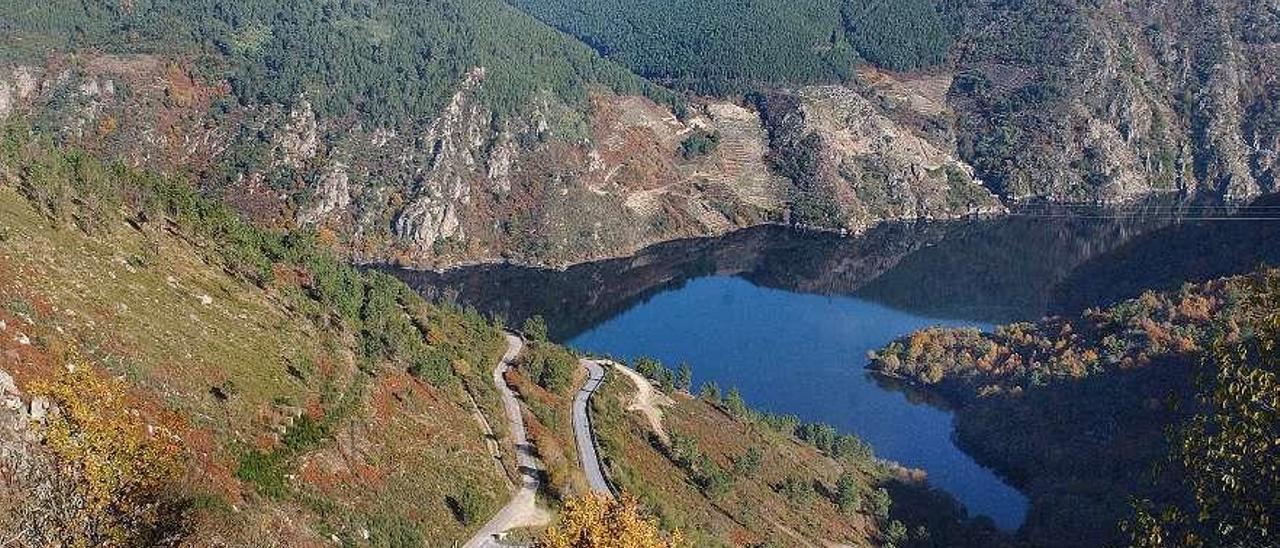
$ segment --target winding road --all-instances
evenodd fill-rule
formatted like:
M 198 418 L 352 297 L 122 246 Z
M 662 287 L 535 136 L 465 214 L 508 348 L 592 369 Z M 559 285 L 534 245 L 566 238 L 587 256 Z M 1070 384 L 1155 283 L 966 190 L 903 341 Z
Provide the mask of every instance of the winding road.
M 572 413 L 573 428 L 580 461 L 590 488 L 594 492 L 613 497 L 613 493 L 607 481 L 605 480 L 592 431 L 588 407 L 590 398 L 603 382 L 604 374 L 603 365 L 607 365 L 607 361 L 580 359 L 580 363 L 588 372 L 588 378 L 583 387 L 578 391 L 573 400 Z
M 505 372 L 512 367 L 513 362 L 523 349 L 524 343 L 522 339 L 512 334 L 505 334 L 508 348 L 493 372 L 493 381 L 499 392 L 508 418 L 511 434 L 516 450 L 520 484 L 513 498 L 463 546 L 467 548 L 500 547 L 505 546 L 499 542 L 499 535 L 512 529 L 544 525 L 550 521 L 550 513 L 537 505 L 536 496 L 544 469 L 533 453 L 533 447 L 529 444 L 519 401 L 504 379 Z
M 502 399 L 516 451 L 520 482 L 516 492 L 506 505 L 463 545 L 464 548 L 491 548 L 506 547 L 499 541 L 502 534 L 513 529 L 540 526 L 550 522 L 550 513 L 537 505 L 536 497 L 545 469 L 535 455 L 533 446 L 529 443 L 519 400 L 505 381 L 504 374 L 523 350 L 524 342 L 520 337 L 506 332 L 507 350 L 493 372 L 493 381 Z M 582 467 L 591 490 L 610 497 L 615 496 L 604 477 L 591 427 L 588 406 L 591 397 L 603 383 L 604 368 L 609 362 L 599 360 L 581 359 L 580 363 L 589 373 L 584 385 L 575 395 L 572 407 L 572 419 L 575 438 Z

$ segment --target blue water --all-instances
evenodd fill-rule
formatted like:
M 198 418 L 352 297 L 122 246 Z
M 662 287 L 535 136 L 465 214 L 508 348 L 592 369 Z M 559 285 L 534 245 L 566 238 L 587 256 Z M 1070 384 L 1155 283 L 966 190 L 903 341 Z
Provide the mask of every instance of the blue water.
M 916 316 L 853 297 L 828 297 L 759 287 L 737 277 L 703 277 L 657 295 L 571 339 L 568 344 L 581 350 L 629 359 L 649 355 L 672 367 L 684 360 L 692 365 L 696 385 L 712 380 L 725 389 L 736 386 L 750 406 L 764 411 L 798 415 L 802 420 L 826 422 L 869 441 L 879 456 L 927 471 L 930 483 L 952 494 L 974 514 L 988 515 L 1001 528 L 1012 530 L 1020 526 L 1026 514 L 1027 498 L 979 465 L 953 444 L 951 412 L 908 400 L 904 393 L 879 387 L 864 371 L 867 353 L 913 330 L 934 325 L 991 328 L 988 324 Z

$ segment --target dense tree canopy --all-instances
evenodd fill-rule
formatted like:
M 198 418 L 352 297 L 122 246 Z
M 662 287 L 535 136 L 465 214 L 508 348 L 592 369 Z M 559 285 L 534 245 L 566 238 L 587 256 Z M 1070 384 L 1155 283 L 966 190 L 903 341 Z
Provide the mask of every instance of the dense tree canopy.
M 848 38 L 862 57 L 878 66 L 895 70 L 907 70 L 941 63 L 945 60 L 952 38 L 934 7 L 925 1 L 873 0 L 851 0 L 843 3 L 841 10 Z
M 1255 282 L 1257 292 L 1249 302 L 1252 337 L 1234 341 L 1220 339 L 1208 353 L 1197 399 L 1200 411 L 1171 435 L 1170 473 L 1183 475 L 1179 482 L 1185 491 L 1166 500 L 1140 502 L 1134 520 L 1127 524 L 1134 547 L 1184 546 L 1189 547 L 1274 545 L 1280 530 L 1275 514 L 1280 507 L 1280 321 L 1280 275 L 1272 274 Z
M 708 93 L 736 92 L 763 84 L 845 81 L 861 57 L 891 69 L 913 69 L 942 61 L 951 40 L 929 0 L 762 0 L 745 2 L 738 0 L 662 0 L 639 2 L 616 0 L 508 0 L 534 16 L 585 41 L 607 57 L 625 64 L 641 75 L 664 83 Z
M 533 94 L 548 89 L 567 101 L 582 100 L 592 84 L 630 93 L 658 93 L 658 89 L 602 58 L 588 47 L 549 28 L 499 0 L 333 0 L 316 2 L 301 0 L 253 0 L 234 2 L 211 0 L 155 0 L 129 3 L 126 9 L 113 2 L 56 0 L 35 6 L 3 9 L 6 37 L 0 40 L 4 57 L 40 56 L 49 52 L 94 48 L 105 51 L 201 55 L 211 76 L 228 78 L 238 99 L 245 104 L 275 103 L 290 104 L 302 93 L 312 91 L 311 101 L 323 116 L 355 114 L 379 124 L 396 125 L 434 115 L 472 69 L 486 68 L 485 84 L 480 93 L 486 103 L 501 113 L 525 106 Z

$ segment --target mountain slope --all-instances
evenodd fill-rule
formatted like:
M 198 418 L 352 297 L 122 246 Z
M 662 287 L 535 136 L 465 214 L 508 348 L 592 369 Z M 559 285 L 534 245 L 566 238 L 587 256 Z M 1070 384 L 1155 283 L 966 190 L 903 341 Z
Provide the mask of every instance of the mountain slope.
M 827 0 L 738 2 L 721 0 L 696 2 L 666 0 L 646 2 L 567 0 L 508 0 L 535 17 L 576 37 L 641 75 L 669 85 L 717 95 L 751 90 L 759 86 L 780 86 L 849 81 L 854 69 L 865 57 L 881 66 L 898 70 L 913 69 L 943 62 L 950 39 L 931 4 L 925 1 L 888 2 Z
M 231 4 L 207 0 L 135 2 L 57 0 L 34 7 L 12 6 L 0 52 L 10 60 L 33 62 L 51 53 L 94 50 L 131 54 L 165 54 L 200 58 L 200 75 L 212 80 L 226 79 L 241 106 L 283 105 L 291 108 L 305 94 L 322 118 L 356 115 L 366 123 L 397 128 L 421 124 L 442 109 L 460 82 L 475 67 L 486 67 L 491 81 L 481 99 L 490 107 L 505 114 L 525 107 L 536 94 L 548 89 L 566 101 L 584 101 L 588 87 L 598 85 L 624 92 L 656 91 L 654 87 L 594 54 L 589 48 L 570 40 L 497 0 L 434 0 L 427 2 L 379 1 L 314 3 L 296 0 L 256 0 Z
M 1244 199 L 1277 189 L 1275 165 L 1280 139 L 1274 119 L 1280 75 L 1274 70 L 1280 50 L 1274 23 L 1280 10 L 1275 2 L 1165 0 L 1138 4 L 1114 1 L 1037 0 L 1017 3 L 961 0 L 949 0 L 943 9 L 963 27 L 955 48 L 957 78 L 949 99 L 956 109 L 961 154 L 996 191 L 1009 198 L 1045 197 L 1058 200 L 1123 202 L 1155 191 Z
M 950 218 L 1003 212 L 1002 203 L 1033 199 L 1117 203 L 1165 192 L 1199 200 L 1242 199 L 1277 190 L 1275 163 L 1280 154 L 1279 120 L 1274 2 L 1164 0 L 1135 7 L 1123 2 L 949 0 L 932 4 L 811 0 L 792 10 L 770 2 L 586 4 L 572 0 L 523 0 L 514 6 L 494 0 L 372 1 L 320 4 L 281 0 L 261 0 L 223 9 L 216 2 L 55 2 L 12 7 L 0 49 L 0 118 L 19 118 L 64 142 L 139 166 L 190 175 L 261 225 L 318 228 L 328 244 L 355 261 L 433 268 L 494 260 L 556 266 L 626 254 L 658 241 L 719 234 L 760 223 L 787 222 L 858 232 L 885 220 Z M 622 63 L 672 86 L 724 85 L 745 97 L 731 100 L 675 94 L 624 69 Z M 856 61 L 853 51 L 887 67 L 932 64 L 923 73 L 893 74 Z
M 153 174 L 103 164 L 85 154 L 52 149 L 10 131 L 0 165 L 0 324 L 7 405 L 0 440 L 8 463 L 27 462 L 31 470 L 6 469 L 3 500 L 18 511 L 4 514 L 6 532 L 25 533 L 32 543 L 113 540 L 128 544 L 153 534 L 163 537 L 147 544 L 187 537 L 234 545 L 294 545 L 339 539 L 460 539 L 506 497 L 505 481 L 492 463 L 481 426 L 473 420 L 469 392 L 491 416 L 498 416 L 496 397 L 484 374 L 503 349 L 498 333 L 475 314 L 428 304 L 390 278 L 362 275 L 307 246 L 307 238 L 278 236 L 250 228 L 221 208 Z M 99 456 L 130 455 L 134 447 L 164 463 L 133 470 L 129 462 L 113 463 L 121 472 L 98 469 Z M 64 512 L 78 501 L 112 501 L 109 511 L 90 514 L 84 527 Z M 54 435 L 63 417 L 69 418 L 67 445 L 40 442 L 44 426 Z M 108 396 L 120 405 L 99 407 L 93 398 Z M 32 495 L 52 489 L 56 497 Z

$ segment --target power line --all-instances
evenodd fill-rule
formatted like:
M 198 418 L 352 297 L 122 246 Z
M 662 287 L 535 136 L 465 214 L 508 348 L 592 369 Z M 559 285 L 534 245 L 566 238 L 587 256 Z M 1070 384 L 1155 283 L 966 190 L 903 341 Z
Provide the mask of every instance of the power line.
M 1024 213 L 1015 212 L 1007 215 L 1012 217 L 1054 219 L 1118 220 L 1163 220 L 1193 222 L 1205 221 L 1256 222 L 1273 222 L 1280 221 L 1280 216 L 1272 217 L 1246 216 L 1199 216 L 1189 215 L 1185 216 L 1173 215 L 1121 215 L 1055 214 Z

